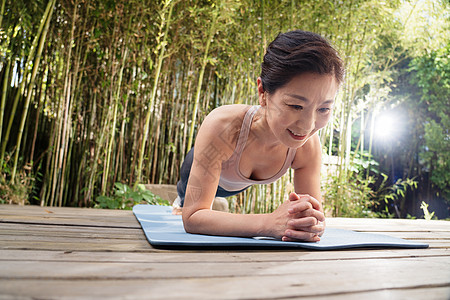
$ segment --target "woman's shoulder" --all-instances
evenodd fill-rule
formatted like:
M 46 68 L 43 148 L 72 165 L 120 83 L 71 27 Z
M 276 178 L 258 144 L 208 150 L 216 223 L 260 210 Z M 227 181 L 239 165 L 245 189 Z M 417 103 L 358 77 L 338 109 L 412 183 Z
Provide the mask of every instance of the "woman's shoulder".
M 248 110 L 251 106 L 238 104 L 234 104 L 228 105 L 221 106 L 215 109 L 208 114 L 202 123 L 197 138 L 206 139 L 212 143 L 216 142 L 230 144 L 235 144 L 245 115 Z
M 238 104 L 231 104 L 229 105 L 225 105 L 218 107 L 213 110 L 208 114 L 207 118 L 212 118 L 224 120 L 230 120 L 234 121 L 234 119 L 239 118 L 243 118 L 245 114 L 251 106 L 250 105 Z
M 241 124 L 246 113 L 251 106 L 247 105 L 237 104 L 233 104 L 231 105 L 227 105 L 221 106 L 215 109 L 208 114 L 205 119 L 202 123 L 202 127 L 207 127 L 207 129 L 212 130 L 216 132 L 221 129 L 224 130 L 228 129 L 233 130 L 237 126 L 239 129 Z

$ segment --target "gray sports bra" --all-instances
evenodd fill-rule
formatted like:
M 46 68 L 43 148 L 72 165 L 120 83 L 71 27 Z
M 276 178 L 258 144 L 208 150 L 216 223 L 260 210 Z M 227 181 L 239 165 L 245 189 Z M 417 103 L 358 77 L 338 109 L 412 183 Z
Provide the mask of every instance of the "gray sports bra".
M 274 182 L 284 175 L 293 162 L 296 152 L 296 148 L 289 148 L 285 161 L 281 169 L 272 177 L 264 180 L 254 180 L 244 177 L 240 171 L 239 166 L 242 153 L 247 142 L 253 118 L 260 107 L 259 105 L 257 106 L 252 106 L 247 112 L 244 118 L 241 128 L 236 147 L 232 156 L 227 161 L 223 162 L 222 167 L 221 174 L 219 182 L 219 186 L 228 191 L 238 191 L 255 184 L 268 184 Z

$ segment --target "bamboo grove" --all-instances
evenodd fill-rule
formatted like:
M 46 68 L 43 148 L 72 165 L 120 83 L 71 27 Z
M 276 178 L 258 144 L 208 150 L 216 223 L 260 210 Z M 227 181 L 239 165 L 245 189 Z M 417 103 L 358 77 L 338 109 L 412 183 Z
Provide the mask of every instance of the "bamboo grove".
M 325 153 L 339 157 L 333 184 L 343 185 L 352 174 L 351 163 L 357 152 L 372 151 L 363 147 L 372 136 L 365 136 L 362 128 L 357 148 L 352 147 L 352 127 L 358 118 L 366 128 L 387 97 L 392 68 L 410 54 L 412 43 L 416 53 L 429 46 L 425 37 L 408 41 L 408 24 L 420 7 L 420 1 L 375 1 L 351 0 L 347 1 L 287 0 L 283 1 L 249 0 L 184 1 L 170 0 L 131 1 L 117 0 L 1 0 L 1 49 L 0 76 L 2 91 L 0 114 L 0 165 L 3 181 L 12 185 L 32 187 L 30 201 L 44 205 L 92 206 L 95 196 L 111 194 L 114 183 L 176 183 L 183 158 L 192 145 L 199 125 L 205 116 L 217 106 L 233 103 L 257 104 L 256 83 L 265 47 L 278 33 L 293 29 L 309 30 L 326 36 L 341 53 L 347 68 L 346 80 L 338 96 L 333 121 L 320 134 Z M 284 196 L 290 185 L 289 173 L 279 182 L 266 187 L 253 187 L 236 200 L 239 211 L 270 211 Z M 446 3 L 437 3 L 434 11 L 439 11 Z

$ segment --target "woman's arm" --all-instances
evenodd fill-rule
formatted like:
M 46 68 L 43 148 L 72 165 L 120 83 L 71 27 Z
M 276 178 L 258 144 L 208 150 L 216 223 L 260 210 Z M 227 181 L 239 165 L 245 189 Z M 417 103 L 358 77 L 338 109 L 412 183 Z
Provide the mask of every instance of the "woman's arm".
M 228 119 L 223 120 L 226 111 L 218 111 L 213 111 L 204 121 L 197 136 L 194 149 L 194 158 L 187 186 L 182 216 L 185 229 L 187 232 L 205 234 L 249 237 L 261 235 L 266 235 L 267 215 L 244 215 L 227 213 L 211 210 L 211 206 L 214 199 L 219 181 L 222 165 L 222 163 L 230 158 L 233 153 L 236 142 L 232 135 L 233 132 L 237 132 L 239 128 L 226 127 L 232 124 L 239 124 L 243 122 L 232 122 Z
M 294 189 L 297 194 L 307 194 L 313 197 L 322 203 L 322 197 L 320 187 L 320 178 L 322 159 L 322 151 L 320 141 L 318 135 L 314 134 L 304 146 L 298 149 L 292 165 L 294 172 Z
M 293 163 L 294 173 L 294 186 L 297 197 L 292 197 L 289 199 L 294 199 L 299 202 L 304 201 L 311 203 L 312 209 L 301 212 L 301 209 L 294 205 L 294 209 L 289 212 L 298 216 L 291 223 L 292 228 L 299 229 L 296 231 L 288 231 L 283 240 L 295 240 L 304 237 L 297 231 L 302 231 L 321 236 L 325 228 L 325 218 L 323 213 L 322 198 L 320 188 L 321 156 L 321 146 L 318 136 L 314 135 L 304 146 L 298 149 Z

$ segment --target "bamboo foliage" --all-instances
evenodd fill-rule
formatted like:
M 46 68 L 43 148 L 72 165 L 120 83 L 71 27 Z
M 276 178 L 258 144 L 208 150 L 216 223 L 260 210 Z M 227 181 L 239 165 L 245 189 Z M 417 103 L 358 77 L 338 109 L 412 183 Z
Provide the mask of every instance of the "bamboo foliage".
M 149 127 L 151 114 L 154 109 L 154 103 L 156 98 L 162 64 L 165 57 L 168 33 L 172 16 L 173 7 L 175 2 L 170 0 L 166 0 L 163 5 L 161 12 L 161 20 L 159 26 L 159 31 L 156 40 L 157 45 L 155 53 L 158 55 L 156 66 L 153 66 L 154 70 L 154 77 L 153 86 L 151 92 L 146 115 L 144 128 L 143 133 L 143 138 L 140 151 L 137 170 L 137 182 L 140 182 L 142 179 L 141 175 L 142 171 L 142 167 L 145 149 L 148 136 Z M 159 49 L 159 53 L 157 52 Z
M 36 53 L 34 58 L 33 67 L 31 74 L 31 77 L 27 94 L 19 127 L 15 152 L 12 172 L 11 174 L 12 182 L 14 183 L 16 172 L 22 137 L 29 106 L 37 72 L 40 62 L 42 52 L 43 48 L 46 38 L 53 10 L 56 0 L 48 2 L 46 10 L 42 18 L 41 25 L 42 33 L 38 31 L 38 35 L 36 38 L 36 42 L 39 36 L 39 45 Z
M 206 39 L 206 43 L 202 60 L 201 61 L 201 67 L 198 78 L 198 82 L 195 95 L 193 112 L 190 127 L 188 138 L 187 150 L 191 150 L 194 133 L 194 130 L 196 122 L 199 102 L 205 70 L 208 60 L 208 56 L 212 38 L 216 33 L 216 29 L 220 11 L 220 6 L 218 6 L 213 10 L 209 27 L 207 30 Z
M 390 71 L 405 55 L 406 51 L 380 50 L 400 47 L 401 42 L 396 39 L 397 29 L 403 25 L 391 17 L 402 3 L 394 0 L 387 4 L 369 0 L 335 1 L 276 1 L 254 0 L 181 1 L 171 0 L 145 1 L 63 0 L 37 1 L 34 6 L 25 1 L 2 0 L 1 34 L 8 37 L 1 41 L 0 81 L 2 88 L 0 111 L 0 168 L 2 175 L 12 183 L 20 172 L 36 178 L 31 199 L 42 205 L 66 205 L 91 206 L 96 196 L 111 194 L 114 183 L 176 183 L 184 156 L 191 147 L 203 118 L 215 107 L 232 103 L 257 104 L 256 81 L 266 46 L 278 33 L 296 28 L 314 31 L 332 40 L 347 64 L 346 80 L 338 96 L 333 121 L 319 134 L 327 154 L 339 155 L 338 181 L 343 184 L 352 175 L 349 168 L 355 148 L 352 133 L 354 122 L 364 116 L 364 124 L 373 124 L 374 113 L 390 92 L 385 88 L 392 75 Z M 281 181 L 266 187 L 254 187 L 235 200 L 237 212 L 270 212 L 285 196 L 292 183 L 292 174 L 287 174 Z M 364 139 L 371 141 L 373 136 L 362 135 L 357 147 L 361 152 L 366 149 Z
M 10 133 L 13 123 L 16 111 L 20 98 L 23 94 L 27 81 L 25 80 L 28 76 L 28 72 L 32 65 L 32 62 L 35 57 L 35 51 L 38 46 L 39 40 L 43 31 L 49 14 L 52 7 L 51 5 L 47 5 L 47 7 L 40 21 L 38 30 L 36 35 L 30 48 L 29 54 L 26 61 L 24 71 L 22 75 L 23 79 L 20 84 L 18 93 L 16 93 L 11 110 L 10 118 L 7 123 L 6 131 L 3 138 L 1 145 L 0 154 L 0 162 L 4 161 L 5 150 L 10 137 Z M 11 179 L 14 180 L 14 177 Z
M 5 71 L 4 80 L 2 86 L 2 93 L 0 105 L 0 142 L 2 139 L 2 134 L 3 128 L 2 123 L 3 125 L 4 114 L 6 103 L 6 96 L 8 88 L 9 81 L 9 77 L 11 66 L 11 60 L 9 60 L 6 67 Z M 0 162 L 0 171 L 1 169 L 1 165 L 3 165 L 3 159 L 1 159 Z

